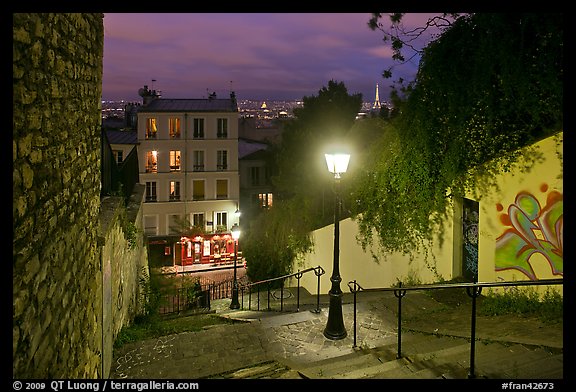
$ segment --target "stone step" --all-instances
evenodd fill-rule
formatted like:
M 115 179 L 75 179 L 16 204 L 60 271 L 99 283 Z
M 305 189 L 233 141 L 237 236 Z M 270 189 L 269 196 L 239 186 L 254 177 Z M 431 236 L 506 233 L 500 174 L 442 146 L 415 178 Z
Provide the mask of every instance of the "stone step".
M 470 374 L 470 344 L 469 339 L 421 333 L 403 333 L 402 358 L 396 358 L 396 342 L 369 349 L 356 348 L 349 351 L 336 350 L 340 355 L 311 360 L 306 368 L 302 368 L 302 364 L 295 368 L 288 360 L 262 362 L 245 368 L 227 372 L 209 378 L 256 379 L 419 379 L 466 379 Z M 538 378 L 563 379 L 563 354 L 546 348 L 490 341 L 477 341 L 475 347 L 475 365 L 474 374 L 476 378 L 487 378 L 532 379 L 536 373 Z
M 401 358 L 385 362 L 380 363 L 367 367 L 358 368 L 346 371 L 333 376 L 332 378 L 347 379 L 355 379 L 378 378 L 377 375 L 386 373 L 394 371 L 398 371 L 403 372 L 399 369 L 405 368 L 407 361 L 405 358 Z
M 412 343 L 421 342 L 424 352 L 404 356 L 399 359 L 392 358 L 390 348 L 381 347 L 371 350 L 371 354 L 378 359 L 380 363 L 369 361 L 344 362 L 340 364 L 335 363 L 331 365 L 332 369 L 338 369 L 335 374 L 333 370 L 325 378 L 339 378 L 343 379 L 366 378 L 383 379 L 387 378 L 458 379 L 466 379 L 470 374 L 470 344 L 464 339 L 447 340 L 428 335 L 428 340 L 417 337 L 413 338 Z M 544 348 L 530 348 L 519 345 L 508 345 L 497 342 L 485 343 L 477 342 L 476 346 L 474 374 L 476 378 L 532 378 L 538 373 L 540 378 L 562 378 L 563 355 L 551 353 Z M 433 345 L 441 341 L 448 342 L 453 346 L 430 350 Z M 378 353 L 387 353 L 379 356 Z
M 561 379 L 564 377 L 563 370 L 563 354 L 555 354 L 550 357 L 529 362 L 516 369 L 522 378 L 529 379 L 527 378 L 544 379 Z
M 563 378 L 563 353 L 555 354 L 544 348 L 528 348 L 519 344 L 515 344 L 510 346 L 505 346 L 500 351 L 495 354 L 490 354 L 484 346 L 477 350 L 475 365 L 477 372 L 484 374 L 491 378 L 497 377 L 512 378 L 534 378 L 536 374 L 540 378 Z
M 375 355 L 361 351 L 356 351 L 348 354 L 317 361 L 312 364 L 305 369 L 300 369 L 299 372 L 303 377 L 311 379 L 334 378 L 352 369 L 365 368 L 378 365 L 382 363 Z
M 284 365 L 276 361 L 270 361 L 262 363 L 256 365 L 212 376 L 209 378 L 228 379 L 262 379 L 285 378 L 299 378 L 298 373 Z
M 438 335 L 434 335 L 419 333 L 402 333 L 401 352 L 402 356 L 419 355 L 423 355 L 441 350 L 448 349 L 454 347 L 467 346 L 469 350 L 470 344 L 467 339 L 457 337 Z
M 419 363 L 430 359 L 439 358 L 449 358 L 453 360 L 454 357 L 463 358 L 469 358 L 470 350 L 470 344 L 460 339 L 456 340 L 448 340 L 449 344 L 443 345 L 436 349 L 430 349 L 431 345 L 423 344 L 423 348 L 420 352 L 408 355 L 408 357 L 412 363 Z M 435 348 L 439 342 L 435 341 L 434 344 Z M 446 342 L 444 339 L 442 342 Z

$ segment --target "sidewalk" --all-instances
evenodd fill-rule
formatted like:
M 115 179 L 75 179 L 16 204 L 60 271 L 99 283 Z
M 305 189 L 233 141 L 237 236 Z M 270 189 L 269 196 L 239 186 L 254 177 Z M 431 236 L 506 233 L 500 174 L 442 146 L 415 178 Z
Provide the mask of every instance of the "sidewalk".
M 333 341 L 322 336 L 328 318 L 328 295 L 321 295 L 318 313 L 317 298 L 301 290 L 300 297 L 300 310 L 296 312 L 296 293 L 291 288 L 291 295 L 286 299 L 281 313 L 279 299 L 271 298 L 271 311 L 248 310 L 247 297 L 244 298 L 244 310 L 229 310 L 230 299 L 212 301 L 212 309 L 218 314 L 239 321 L 235 324 L 214 326 L 203 331 L 184 333 L 127 345 L 116 354 L 111 372 L 111 378 L 152 378 L 156 379 L 177 378 L 193 379 L 208 378 L 392 378 L 437 378 L 438 373 L 445 377 L 466 378 L 469 364 L 471 315 L 467 303 L 452 309 L 423 293 L 413 292 L 402 299 L 402 359 L 397 359 L 397 300 L 392 293 L 359 293 L 356 311 L 356 346 L 354 346 L 354 315 L 353 294 L 343 294 L 343 316 L 347 335 L 344 339 Z M 483 378 L 563 378 L 563 323 L 547 325 L 535 319 L 510 316 L 486 317 L 477 315 L 476 334 L 476 376 Z M 260 304 L 261 310 L 267 307 L 267 296 Z M 252 297 L 252 307 L 256 310 L 256 299 Z

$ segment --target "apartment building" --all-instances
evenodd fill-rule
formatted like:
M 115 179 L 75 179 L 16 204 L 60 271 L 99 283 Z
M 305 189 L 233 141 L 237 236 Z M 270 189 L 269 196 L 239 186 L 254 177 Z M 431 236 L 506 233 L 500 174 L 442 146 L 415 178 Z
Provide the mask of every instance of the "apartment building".
M 144 231 L 149 238 L 181 235 L 183 222 L 207 234 L 229 233 L 231 228 L 239 219 L 236 213 L 239 209 L 238 127 L 239 114 L 234 92 L 229 98 L 221 99 L 212 94 L 206 99 L 166 99 L 145 87 L 139 91 L 144 101 L 137 114 L 138 150 L 140 182 L 145 185 L 146 193 L 143 209 Z

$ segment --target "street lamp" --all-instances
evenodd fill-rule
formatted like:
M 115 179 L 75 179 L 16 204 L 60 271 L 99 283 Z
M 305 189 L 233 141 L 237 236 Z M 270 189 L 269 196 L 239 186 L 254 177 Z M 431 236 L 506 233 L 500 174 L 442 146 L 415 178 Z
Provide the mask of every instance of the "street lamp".
M 345 153 L 334 153 L 332 154 L 325 154 L 326 161 L 329 171 L 334 174 L 335 184 L 334 233 L 334 246 L 333 271 L 330 279 L 332 284 L 329 294 L 330 303 L 329 304 L 329 312 L 327 324 L 324 330 L 324 336 L 329 339 L 334 340 L 344 339 L 348 335 L 344 326 L 342 310 L 342 292 L 340 288 L 341 277 L 339 271 L 339 216 L 341 205 L 341 201 L 339 193 L 339 189 L 341 174 L 346 172 L 349 163 L 350 155 Z
M 235 223 L 231 229 L 231 233 L 234 240 L 234 270 L 233 279 L 232 300 L 230 305 L 230 309 L 236 309 L 240 308 L 239 300 L 238 295 L 237 269 L 237 246 L 238 240 L 240 236 L 240 227 Z

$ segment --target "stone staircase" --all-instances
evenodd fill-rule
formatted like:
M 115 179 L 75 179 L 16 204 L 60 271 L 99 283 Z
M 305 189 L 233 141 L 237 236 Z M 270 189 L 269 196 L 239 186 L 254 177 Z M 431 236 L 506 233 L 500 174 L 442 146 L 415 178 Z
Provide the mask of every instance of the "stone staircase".
M 313 362 L 302 368 L 291 366 L 289 361 L 281 360 L 268 361 L 222 374 L 212 376 L 209 378 L 255 379 L 465 379 L 469 377 L 470 349 L 470 341 L 464 338 L 412 332 L 404 332 L 402 338 L 402 358 L 396 358 L 396 344 L 367 349 L 359 348 L 350 353 Z M 476 341 L 474 378 L 505 379 L 563 379 L 563 350 L 517 344 L 509 344 L 493 341 Z

